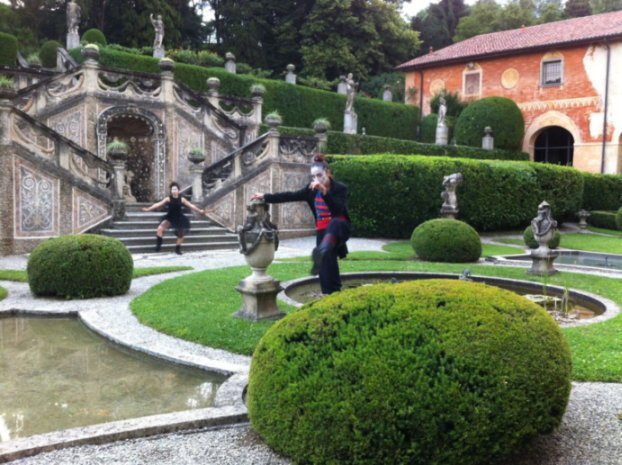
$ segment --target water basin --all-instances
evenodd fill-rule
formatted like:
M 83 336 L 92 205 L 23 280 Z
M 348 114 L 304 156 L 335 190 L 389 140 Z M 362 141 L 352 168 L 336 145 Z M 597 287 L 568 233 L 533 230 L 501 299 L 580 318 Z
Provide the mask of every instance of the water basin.
M 563 250 L 558 252 L 558 257 L 554 260 L 554 265 L 559 264 L 586 267 L 605 268 L 605 269 L 622 271 L 622 255 L 609 254 L 593 252 L 577 251 L 567 251 Z M 527 261 L 531 260 L 530 255 L 511 255 L 502 257 L 508 260 Z
M 217 389 L 226 380 L 225 376 L 196 369 L 183 367 L 117 346 L 91 332 L 79 320 L 63 318 L 8 317 L 0 319 L 0 442 L 57 430 L 144 416 L 212 406 Z

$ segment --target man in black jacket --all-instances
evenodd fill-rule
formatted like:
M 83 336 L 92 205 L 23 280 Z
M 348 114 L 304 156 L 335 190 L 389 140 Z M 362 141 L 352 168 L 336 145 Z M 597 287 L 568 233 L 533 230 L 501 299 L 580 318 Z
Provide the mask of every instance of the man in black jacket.
M 329 294 L 341 290 L 341 283 L 338 264 L 338 257 L 343 258 L 347 255 L 347 248 L 346 243 L 351 233 L 351 225 L 347 209 L 347 187 L 343 184 L 334 180 L 327 163 L 322 155 L 318 154 L 314 158 L 311 168 L 312 182 L 298 191 L 275 193 L 257 193 L 252 196 L 251 200 L 264 200 L 268 203 L 279 203 L 299 201 L 306 201 L 314 215 L 316 224 L 316 246 L 312 251 L 313 266 L 310 274 L 319 274 L 322 293 Z

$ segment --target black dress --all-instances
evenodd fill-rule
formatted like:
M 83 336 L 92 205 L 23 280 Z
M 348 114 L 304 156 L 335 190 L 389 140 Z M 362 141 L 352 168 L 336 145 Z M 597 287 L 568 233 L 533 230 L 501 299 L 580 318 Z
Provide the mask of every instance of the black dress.
M 161 221 L 169 221 L 179 237 L 183 237 L 184 233 L 190 229 L 190 221 L 182 212 L 183 206 L 181 197 L 177 197 L 169 196 L 169 202 L 167 206 L 167 213 L 162 217 Z

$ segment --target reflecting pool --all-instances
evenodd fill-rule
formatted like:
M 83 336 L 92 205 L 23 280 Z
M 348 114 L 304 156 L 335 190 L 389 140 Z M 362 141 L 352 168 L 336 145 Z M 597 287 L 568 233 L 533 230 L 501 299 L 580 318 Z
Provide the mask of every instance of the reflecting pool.
M 9 317 L 0 319 L 0 442 L 51 431 L 149 415 L 212 406 L 218 386 L 225 380 L 224 376 L 184 367 L 121 348 L 92 333 L 79 320 L 59 318 Z

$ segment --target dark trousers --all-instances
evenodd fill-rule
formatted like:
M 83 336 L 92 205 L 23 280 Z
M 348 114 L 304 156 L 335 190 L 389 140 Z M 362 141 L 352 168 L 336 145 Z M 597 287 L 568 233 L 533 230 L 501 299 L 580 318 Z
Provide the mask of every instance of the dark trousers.
M 316 245 L 322 250 L 323 256 L 322 264 L 319 272 L 319 276 L 322 294 L 330 294 L 334 292 L 340 291 L 342 286 L 339 272 L 338 257 L 345 258 L 347 252 L 346 241 L 349 239 L 351 230 L 349 222 L 341 219 L 332 219 L 326 230 L 317 231 L 316 236 Z M 323 239 L 327 234 L 331 234 L 335 240 L 334 244 L 322 244 Z

